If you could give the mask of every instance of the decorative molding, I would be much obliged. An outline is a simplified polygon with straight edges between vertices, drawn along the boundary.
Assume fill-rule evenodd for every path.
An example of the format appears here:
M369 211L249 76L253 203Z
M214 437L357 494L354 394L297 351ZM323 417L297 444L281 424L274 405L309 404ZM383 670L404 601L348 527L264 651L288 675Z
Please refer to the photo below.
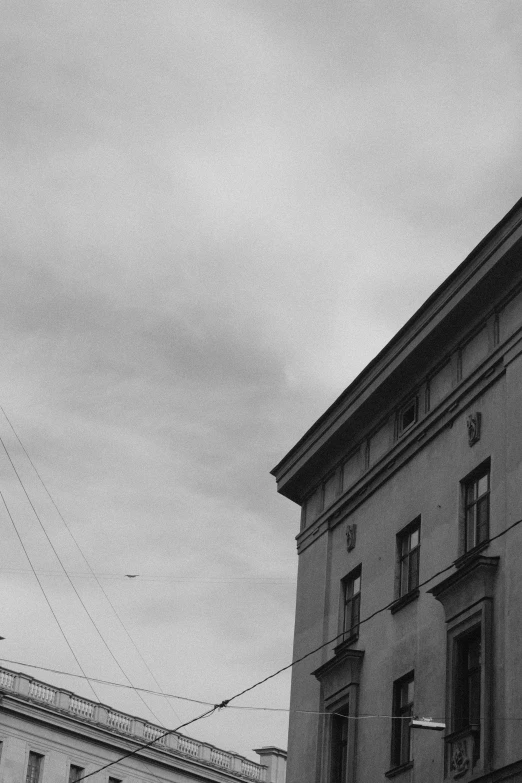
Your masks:
M466 419L466 424L468 435L468 443L470 447L480 440L481 434L481 412L476 412L468 415Z
M394 614L408 604L419 598L420 592L418 588L415 589L410 591L399 598L392 604L389 607L390 612Z
M452 778L457 779L465 775L472 766L473 754L473 738L470 732L466 736L455 739L448 738L449 752L449 773Z
M477 602L492 598L493 594L493 584L500 557L489 557L478 554L469 559L455 572L427 591L433 595L443 606L446 616L446 622L450 622L455 617Z
M411 760L399 766L393 768L384 773L386 778L390 779L399 775L413 768L414 764L413 760Z
M475 777L490 771L493 761L493 733L492 729L493 701L493 598L499 557L488 557L478 553L466 559L460 568L428 591L443 605L447 627L446 660L446 722L451 732L445 738L445 760L446 778L468 780L469 776ZM475 727L467 727L464 731L456 732L456 720L454 698L457 684L455 664L458 644L465 636L480 628L481 647L481 679L480 724ZM466 767L466 757L469 761Z
M328 679L340 679L344 687L359 683L361 666L364 655L364 650L346 649L344 652L329 660L311 673L319 681L324 682Z
M346 538L346 547L348 552L351 552L355 548L356 542L356 538L357 524L347 524L345 532Z
M419 426L426 429L426 437L418 443L414 432L406 434L394 444L390 451L386 454L353 484L344 490L341 496L318 516L317 520L321 523L325 521L333 528L354 511L356 507L393 475L408 460L420 449L437 436L446 427L453 425L457 417L463 415L462 409L471 405L489 386L498 381L505 371L503 361L497 354L490 357L487 368L477 378L474 373L463 381L463 385L456 389L419 422ZM298 553L308 546L313 523L297 534Z

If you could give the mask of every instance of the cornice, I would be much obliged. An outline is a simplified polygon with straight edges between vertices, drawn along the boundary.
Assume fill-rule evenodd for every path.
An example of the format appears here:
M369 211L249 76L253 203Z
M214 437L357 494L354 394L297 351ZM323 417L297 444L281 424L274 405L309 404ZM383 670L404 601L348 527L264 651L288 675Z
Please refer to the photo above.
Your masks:
M52 725L53 730L108 750L123 753L140 748L148 741L144 738L125 734L97 723L88 722L57 709L2 689L0 689L0 712L7 712L21 720L48 726ZM226 768L216 767L199 758L189 757L173 748L166 748L160 745L141 748L138 759L147 763L177 771L193 778L196 777L221 783L225 780L248 783L249 779L242 775Z
M473 251L426 301L405 325L353 382L347 388L286 455L271 472L277 479L280 493L287 494L285 484L290 481L290 474L300 471L299 463L304 464L312 454L324 446L334 433L350 419L363 402L373 394L383 382L412 352L484 278L521 237L522 213L522 199L513 208L489 233ZM299 502L289 489L288 496Z
M443 604L446 595L461 589L463 585L467 585L471 580L477 577L481 578L483 591L477 600L481 600L484 597L490 597L492 590L492 580L498 567L500 558L498 556L490 557L478 554L471 557L459 569L427 591Z
M413 427L408 434L395 442L393 446L344 493L310 525L298 534L296 538L299 553L303 551L323 534L340 524L421 450L437 437L444 428L453 426L458 417L463 415L474 399L480 396L490 387L499 381L505 371L502 354L506 349L506 343L496 349L472 374L465 379L440 403Z
M323 679L327 675L335 669L349 662L351 664L360 667L365 651L351 648L353 649L345 649L341 654L337 655L323 664L315 670L310 673L319 680Z

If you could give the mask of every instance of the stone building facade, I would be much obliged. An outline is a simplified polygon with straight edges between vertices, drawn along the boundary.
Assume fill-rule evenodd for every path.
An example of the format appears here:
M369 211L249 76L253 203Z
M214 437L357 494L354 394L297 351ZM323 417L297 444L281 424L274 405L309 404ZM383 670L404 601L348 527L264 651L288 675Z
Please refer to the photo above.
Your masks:
M301 529L297 539L299 558L294 654L295 660L320 647L293 668L287 783L375 783L392 779L400 783L442 783L449 780L516 783L522 779L522 523L522 432L522 204L521 200L447 279L273 470L279 492L301 506ZM433 719L427 730L415 726L414 717Z
M72 783L116 760L165 733L166 729L55 687L24 674L0 668L0 783ZM257 749L261 764L257 764L239 755L193 739L180 733L173 732L152 745L88 778L95 783L285 783L286 752L273 746Z

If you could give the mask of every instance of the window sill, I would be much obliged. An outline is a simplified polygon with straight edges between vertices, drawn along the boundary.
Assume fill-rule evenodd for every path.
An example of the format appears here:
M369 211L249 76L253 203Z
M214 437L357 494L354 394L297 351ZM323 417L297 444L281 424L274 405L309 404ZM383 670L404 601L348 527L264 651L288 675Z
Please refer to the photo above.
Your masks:
M408 604L418 598L420 593L419 588L414 589L399 598L390 606L390 613L394 614Z
M414 762L411 760L398 766L392 768L383 774L388 778L392 778L408 770L413 768Z
M490 542L488 537L488 539L466 552L460 556L454 561L453 565L458 569L468 564L468 562L472 561L474 557L488 547Z
M334 648L334 653L336 656L342 654L346 650L350 648L358 639L358 633L354 633L341 642L341 643Z

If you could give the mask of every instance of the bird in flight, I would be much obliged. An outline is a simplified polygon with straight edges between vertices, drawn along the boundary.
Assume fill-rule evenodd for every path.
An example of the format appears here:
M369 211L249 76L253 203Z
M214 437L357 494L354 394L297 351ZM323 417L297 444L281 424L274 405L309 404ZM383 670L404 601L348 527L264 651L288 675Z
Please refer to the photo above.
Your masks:
M138 574L126 574L124 575L128 578L135 578L140 575Z

